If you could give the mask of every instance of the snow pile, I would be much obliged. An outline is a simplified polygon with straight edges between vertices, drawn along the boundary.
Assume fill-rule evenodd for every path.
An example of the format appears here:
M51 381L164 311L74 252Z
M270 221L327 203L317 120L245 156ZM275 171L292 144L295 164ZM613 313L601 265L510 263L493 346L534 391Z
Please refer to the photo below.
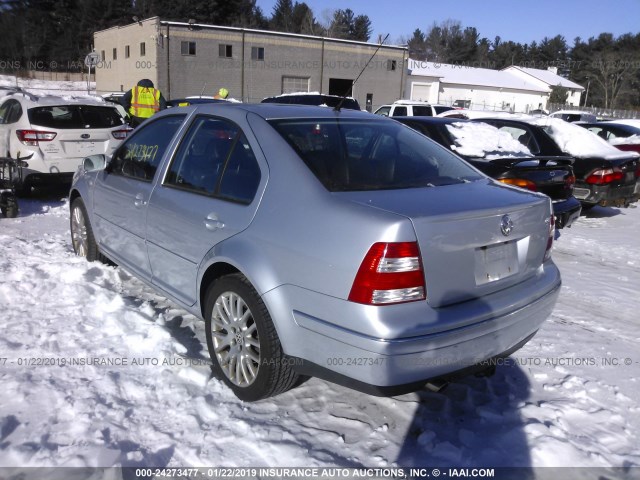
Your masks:
M630 152L622 152L611 145L606 141L593 133L583 128L560 119L549 118L531 119L530 123L541 126L554 140L563 151L577 158L585 158L597 156L612 160L617 158L628 157Z
M609 139L608 142L612 145L633 145L640 144L640 134L636 134L628 137L617 137Z
M17 87L22 88L38 96L45 95L87 95L88 87L90 92L95 92L95 82L91 82L87 85L87 81L53 81L23 78L7 75L0 75L0 86L9 87Z
M515 157L527 157L532 156L530 150L515 139L507 132L490 125L482 123L462 122L458 122L447 125L447 129L455 141L454 150L461 155L466 156L490 159L494 158Z

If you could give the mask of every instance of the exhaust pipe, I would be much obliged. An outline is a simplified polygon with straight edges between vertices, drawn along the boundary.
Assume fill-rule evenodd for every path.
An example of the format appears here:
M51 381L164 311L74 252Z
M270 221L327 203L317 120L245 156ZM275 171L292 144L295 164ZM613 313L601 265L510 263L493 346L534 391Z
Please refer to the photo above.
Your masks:
M449 384L449 382L444 380L436 380L438 379L426 383L425 387L430 391L436 393L440 392L446 388Z

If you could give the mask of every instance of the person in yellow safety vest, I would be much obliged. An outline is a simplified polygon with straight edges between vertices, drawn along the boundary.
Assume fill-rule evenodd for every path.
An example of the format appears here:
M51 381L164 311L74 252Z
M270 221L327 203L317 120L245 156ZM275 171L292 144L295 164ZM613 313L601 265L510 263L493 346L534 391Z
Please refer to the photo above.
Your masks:
M136 127L154 114L161 110L166 108L166 101L159 90L155 88L153 82L148 79L142 79L129 91L122 97L121 103L130 116L130 126Z
M214 99L227 99L229 93L227 89L223 87L222 88L221 87L216 95L214 95Z

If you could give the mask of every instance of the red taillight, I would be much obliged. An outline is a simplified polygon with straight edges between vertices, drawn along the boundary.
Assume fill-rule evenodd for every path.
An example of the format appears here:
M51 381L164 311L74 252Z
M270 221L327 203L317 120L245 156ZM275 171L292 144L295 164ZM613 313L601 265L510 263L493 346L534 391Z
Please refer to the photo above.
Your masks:
M574 187L576 180L576 179L575 175L568 175L565 179L565 185L568 186L566 187L571 189Z
M619 168L615 167L614 168L602 169L596 170L589 175L585 181L589 184L599 185L603 185L614 182L622 180L624 178L624 174Z
M505 178L503 179L499 179L500 182L512 185L532 191L538 191L535 183L529 180L524 179L512 178Z
M399 242L397 243L377 243L372 246L362 262L354 281L348 300L370 305L384 305L422 300L426 299L426 287L420 254L417 242Z
M117 130L111 132L113 137L118 140L122 140L126 138L133 130L132 128L127 128L125 129Z
M550 259L555 235L555 219L553 213L552 213L549 220L549 234L547 244L543 261L546 261Z
M38 146L39 142L52 141L56 136L55 132L42 131L28 130L16 130L17 136L21 143L30 146Z

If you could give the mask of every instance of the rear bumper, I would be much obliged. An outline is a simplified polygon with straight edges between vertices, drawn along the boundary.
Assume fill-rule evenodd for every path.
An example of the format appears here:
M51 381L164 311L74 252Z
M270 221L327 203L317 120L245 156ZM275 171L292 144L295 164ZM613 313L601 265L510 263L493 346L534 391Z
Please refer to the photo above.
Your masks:
M619 207L624 207L637 200L636 183L618 186L604 185L575 184L574 192L574 196L579 199L581 203L589 205L614 206Z
M581 203L573 196L568 199L561 201L553 202L553 208L555 220L555 226L558 230L566 227L570 227L573 222L580 216L582 208Z
M361 305L289 286L280 287L264 295L264 300L270 310L285 352L288 356L304 360L298 364L299 371L374 393L384 393L391 387L419 387L428 381L470 368L482 361L514 351L525 343L540 327L553 310L559 294L561 283L560 275L554 264L547 262L537 277L526 281L521 285L484 297L433 310L424 302L416 302L390 307L373 307ZM353 315L367 315L378 324L380 335L367 334L349 329L359 322ZM406 325L406 332L391 334L390 329L398 324ZM303 313L302 308L309 301L313 302L312 313ZM329 320L331 313L341 316ZM422 308L423 316L415 317ZM411 335L419 329L423 334Z

